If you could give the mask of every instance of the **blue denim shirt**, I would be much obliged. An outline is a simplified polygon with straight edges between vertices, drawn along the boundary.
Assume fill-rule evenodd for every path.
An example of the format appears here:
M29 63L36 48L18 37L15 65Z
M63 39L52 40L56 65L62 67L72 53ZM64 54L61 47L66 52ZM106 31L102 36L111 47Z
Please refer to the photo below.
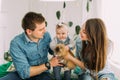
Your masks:
M53 54L53 52L50 48L49 45L51 41L51 38L49 33L47 32L46 32L43 37L44 38L40 39L38 43L33 42L29 40L29 38L24 34L26 33L23 33L17 36L11 41L10 48L10 53L12 57L14 65L18 73L21 77L22 79L29 78L30 76L30 68L31 66L35 66L40 65L46 62L47 60L48 62L48 52L52 54Z
M77 37L76 42L76 56L79 60L81 58L80 53L82 49L82 42L80 38L81 37Z

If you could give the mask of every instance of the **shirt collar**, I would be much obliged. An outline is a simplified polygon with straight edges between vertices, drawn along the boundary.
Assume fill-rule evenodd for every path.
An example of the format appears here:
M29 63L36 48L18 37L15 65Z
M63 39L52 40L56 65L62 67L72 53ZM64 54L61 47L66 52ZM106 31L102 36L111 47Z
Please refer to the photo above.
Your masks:
M26 34L24 33L26 41L26 43L35 42L31 40L30 40ZM40 39L39 40L40 43L41 39L44 39L42 38Z
M24 33L25 37L27 43L32 42L33 42L33 41L29 39L27 35Z

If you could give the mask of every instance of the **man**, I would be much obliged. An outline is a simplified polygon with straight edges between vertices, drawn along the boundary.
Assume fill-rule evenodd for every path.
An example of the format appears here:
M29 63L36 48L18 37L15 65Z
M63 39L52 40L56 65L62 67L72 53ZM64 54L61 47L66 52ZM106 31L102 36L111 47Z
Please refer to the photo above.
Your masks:
M55 57L53 57L49 62L48 59L48 52L52 54L53 53L51 49L50 50L49 45L51 41L51 39L50 34L46 31L45 20L46 19L42 16L43 15L38 13L32 12L28 12L24 17L22 21L22 27L24 30L25 31L21 34L17 36L11 41L10 48L10 53L12 57L12 58L16 71L8 74L8 75L0 79L1 80L23 80L21 79L30 80L52 80L52 79L48 70L52 67L58 66L62 66L59 64L59 60Z

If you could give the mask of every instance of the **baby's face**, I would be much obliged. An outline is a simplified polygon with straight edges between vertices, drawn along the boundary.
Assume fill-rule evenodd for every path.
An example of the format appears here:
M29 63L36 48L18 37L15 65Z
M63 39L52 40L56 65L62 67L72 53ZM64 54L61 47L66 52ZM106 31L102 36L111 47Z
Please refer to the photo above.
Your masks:
M68 30L66 28L62 27L63 28L56 29L56 37L61 40L63 41L66 40L66 39L68 35Z

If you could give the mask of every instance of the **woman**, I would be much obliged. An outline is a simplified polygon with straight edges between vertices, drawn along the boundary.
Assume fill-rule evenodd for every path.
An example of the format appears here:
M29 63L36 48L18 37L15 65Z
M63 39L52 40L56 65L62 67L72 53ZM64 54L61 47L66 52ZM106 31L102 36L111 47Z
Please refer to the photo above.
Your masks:
M111 44L107 37L106 30L104 23L101 19L95 18L87 20L85 23L84 23L80 32L80 37L82 41L82 50L79 50L79 60L69 55L70 56L66 56L66 59L68 59L72 61L77 64L77 65L83 69L83 73L80 75L79 76L79 80L116 80L114 79L114 75L113 73L110 69L110 66L108 61L108 57L107 57L109 53L108 54L109 50L108 47L112 46L109 44Z

